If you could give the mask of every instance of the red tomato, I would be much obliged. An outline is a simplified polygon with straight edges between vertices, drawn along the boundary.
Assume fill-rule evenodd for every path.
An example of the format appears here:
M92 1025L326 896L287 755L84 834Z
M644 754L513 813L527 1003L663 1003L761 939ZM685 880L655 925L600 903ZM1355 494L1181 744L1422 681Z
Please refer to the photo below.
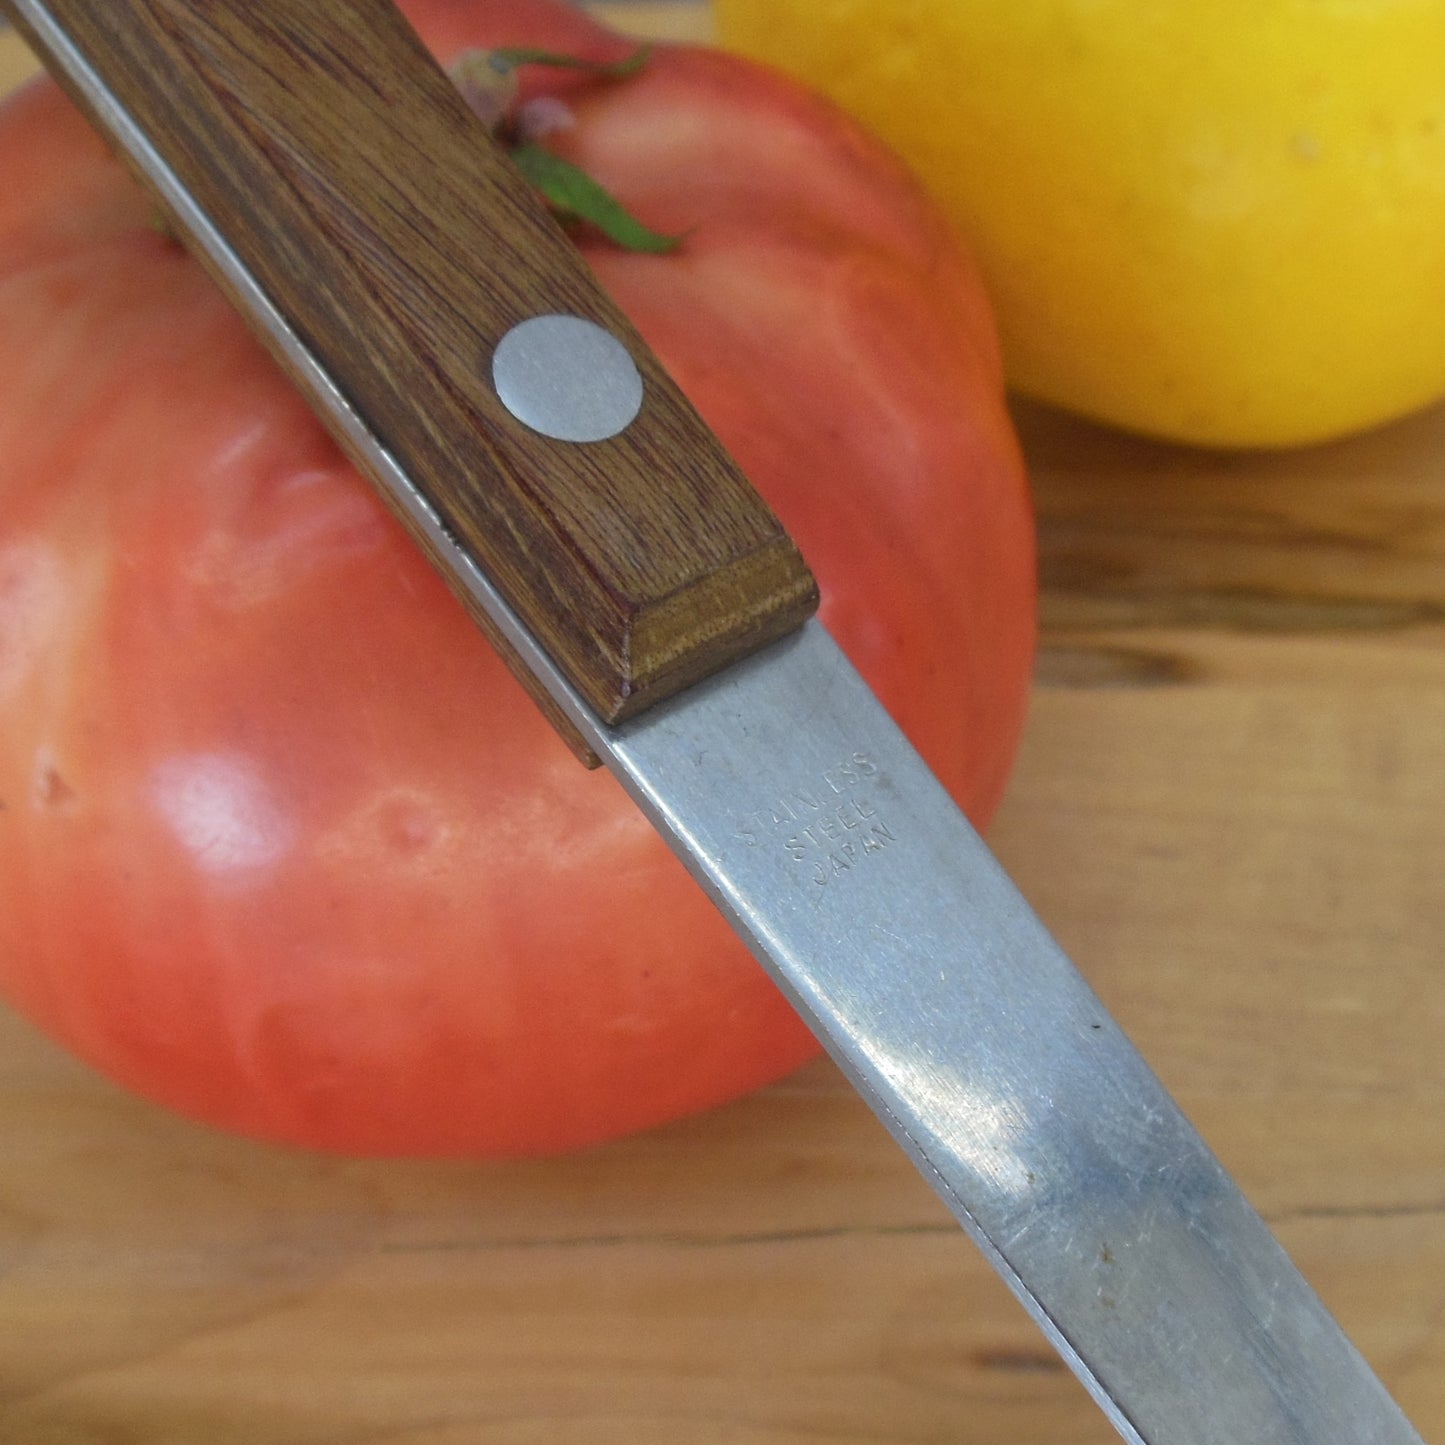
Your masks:
M0 717L0 984L20 1011L114 1079L184 1113L256 1136L351 1152L513 1155L573 1148L684 1115L779 1077L815 1052L811 1037L609 777L578 765L191 260L148 226L148 203L57 91L42 82L0 111ZM769 73L704 49L659 47L643 75L624 82L533 71L527 84L567 99L576 127L551 139L658 229L687 235L673 256L638 256L588 244L589 260L777 510L821 578L826 621L962 804L981 821L997 802L1021 723L1033 639L1032 527L988 312L974 272L899 165L837 113ZM631 48L555 0L413 0L408 12L444 60L464 46L526 44L613 58Z

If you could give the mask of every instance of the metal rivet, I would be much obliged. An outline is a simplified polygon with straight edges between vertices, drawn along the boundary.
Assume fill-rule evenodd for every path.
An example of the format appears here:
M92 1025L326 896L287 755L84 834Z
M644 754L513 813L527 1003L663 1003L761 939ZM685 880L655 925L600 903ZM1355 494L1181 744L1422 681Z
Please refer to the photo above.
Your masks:
M637 416L643 400L643 379L625 346L603 327L579 317L555 314L532 317L512 327L499 342L492 360L493 383L499 397L513 416L535 431L552 438L572 442L595 442L620 434Z

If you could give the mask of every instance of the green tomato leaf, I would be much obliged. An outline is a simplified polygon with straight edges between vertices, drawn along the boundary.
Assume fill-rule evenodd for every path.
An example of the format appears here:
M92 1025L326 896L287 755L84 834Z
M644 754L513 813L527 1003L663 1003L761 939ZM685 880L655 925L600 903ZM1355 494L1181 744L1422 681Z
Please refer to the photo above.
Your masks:
M509 71L523 65L537 64L558 68L578 70L609 78L624 78L636 74L647 64L652 46L644 45L628 56L616 62L598 62L540 49L524 47L502 48L487 52L488 60L498 70Z
M682 238L655 232L636 219L603 187L575 166L538 145L526 144L511 151L511 158L529 181L545 198L556 214L564 220L583 221L593 225L614 242L630 251L664 254L675 250Z

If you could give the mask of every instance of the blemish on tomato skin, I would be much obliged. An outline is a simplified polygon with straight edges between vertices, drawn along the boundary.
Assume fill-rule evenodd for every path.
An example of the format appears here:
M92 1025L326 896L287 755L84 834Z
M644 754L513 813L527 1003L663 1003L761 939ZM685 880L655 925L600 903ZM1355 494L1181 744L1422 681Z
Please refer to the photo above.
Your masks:
M397 799L383 810L379 820L380 830L390 850L404 856L420 854L428 849L438 840L442 827L427 810L413 802Z
M80 806L80 794L68 780L46 749L36 760L33 795L35 805L39 810L49 813L72 813Z
M446 866L449 844L453 838L453 822L442 802L423 791L401 788L366 797L362 805L313 838L311 853L344 871L373 866L381 858L389 870L404 870L416 877Z

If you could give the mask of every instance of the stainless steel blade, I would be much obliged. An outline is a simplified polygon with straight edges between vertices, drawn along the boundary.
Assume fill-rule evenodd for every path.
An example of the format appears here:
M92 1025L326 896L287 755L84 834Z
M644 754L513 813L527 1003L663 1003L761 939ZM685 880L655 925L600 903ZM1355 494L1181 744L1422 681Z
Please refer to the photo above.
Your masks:
M1422 1445L1415 1431L857 674L818 623L620 728L605 728L583 704L244 267L221 234L37 0L12 0L54 67L64 71L109 134L153 184L206 260L358 463L413 516L454 582L473 596L682 857L1128 1441L1151 1445Z
M617 772L799 1008L844 1070L1084 1382L1125 1439L1159 1445L1417 1445L1420 1439L1239 1191L829 637L819 624L601 740Z

